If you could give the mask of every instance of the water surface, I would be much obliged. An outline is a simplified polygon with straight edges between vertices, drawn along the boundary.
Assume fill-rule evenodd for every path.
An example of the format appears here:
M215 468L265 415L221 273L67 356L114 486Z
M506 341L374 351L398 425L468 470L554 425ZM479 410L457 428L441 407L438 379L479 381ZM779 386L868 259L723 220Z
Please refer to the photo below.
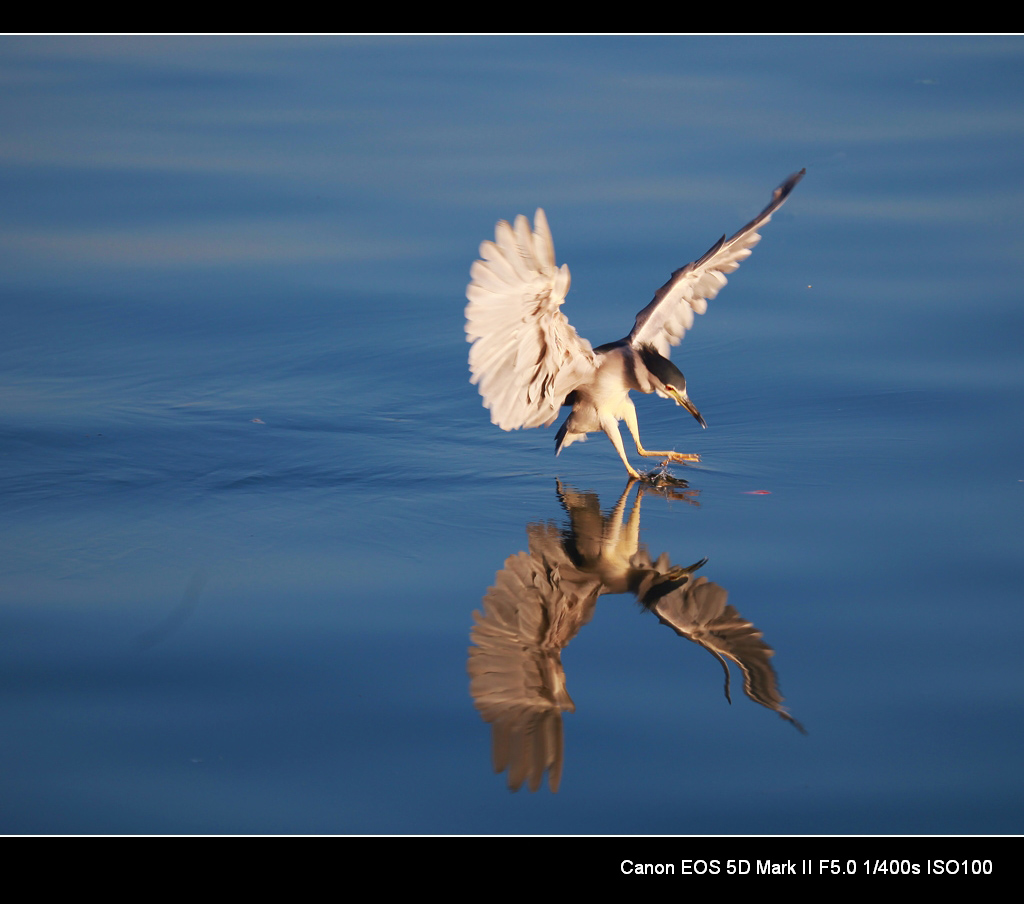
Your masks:
M0 493L0 713L0 830L7 832L672 833L1020 833L1022 825L1022 533L1024 369L1020 239L1023 46L1020 38L7 38L0 41L4 132L0 145ZM674 355L709 428L654 396L636 401L645 443L703 455L701 466L673 468L691 492L642 495L635 550L696 571L759 634L783 706L807 735L746 694L735 662L728 703L721 663L641 608L634 593L604 593L559 654L568 696L560 789L512 792L492 769L491 728L474 706L467 667L473 616L511 557L529 553L531 538L572 536L571 491L605 524L628 487L618 456L600 435L553 458L554 429L505 433L492 426L468 377L462 315L469 266L497 220L544 207L574 284L564 311L595 345L621 337L667 274L752 217L784 176L809 170L756 249Z

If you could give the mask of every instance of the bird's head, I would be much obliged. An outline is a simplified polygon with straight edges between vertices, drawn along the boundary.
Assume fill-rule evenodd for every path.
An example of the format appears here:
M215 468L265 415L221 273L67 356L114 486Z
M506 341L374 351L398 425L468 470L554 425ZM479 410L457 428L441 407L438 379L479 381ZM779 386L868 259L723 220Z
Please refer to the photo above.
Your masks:
M672 361L659 353L652 345L640 345L637 351L648 371L653 389L661 395L672 399L679 405L685 408L698 422L703 428L707 427L705 420L687 394L685 377Z

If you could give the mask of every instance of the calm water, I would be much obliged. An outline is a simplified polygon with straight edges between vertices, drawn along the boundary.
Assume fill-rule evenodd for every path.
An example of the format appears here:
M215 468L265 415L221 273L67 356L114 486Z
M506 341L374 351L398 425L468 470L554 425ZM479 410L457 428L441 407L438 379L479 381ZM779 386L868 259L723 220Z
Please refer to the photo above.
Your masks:
M1024 41L1018 38L650 38L444 39L3 38L0 42L0 286L0 592L0 832L672 833L1018 833L1024 830L1022 533L1024 372L1021 238ZM469 266L497 221L543 205L574 282L565 313L594 344L620 338L667 274L752 217L787 173L809 170L754 252L675 353L709 429L654 396L636 402L645 443L702 454L685 493L631 492L612 446L600 435L553 458L554 429L505 433L492 426L468 377L462 315ZM546 710L543 730L565 739L559 791L508 791L508 775L493 773L491 728L474 705L467 665L474 611L520 566L537 575L553 563L587 581L614 550L599 540L618 524L625 553L698 570L651 612L631 593L600 595L557 656L529 660L570 696L575 711ZM731 706L715 654L690 641L701 599L726 623L752 625L732 664ZM532 717L501 714L513 734ZM784 707L808 734L772 713Z

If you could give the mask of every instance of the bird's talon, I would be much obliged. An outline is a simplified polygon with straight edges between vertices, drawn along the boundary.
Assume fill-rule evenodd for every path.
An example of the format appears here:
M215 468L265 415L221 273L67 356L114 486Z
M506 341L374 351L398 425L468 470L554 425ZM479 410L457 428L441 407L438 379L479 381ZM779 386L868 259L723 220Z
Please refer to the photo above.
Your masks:
M700 454L681 453L671 452L666 461L681 462L701 462Z

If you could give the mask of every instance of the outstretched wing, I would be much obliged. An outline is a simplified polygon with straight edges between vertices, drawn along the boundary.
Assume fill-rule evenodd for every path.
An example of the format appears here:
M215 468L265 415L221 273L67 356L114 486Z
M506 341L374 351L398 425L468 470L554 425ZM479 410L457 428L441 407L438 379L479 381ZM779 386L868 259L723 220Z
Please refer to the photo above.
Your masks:
M728 240L724 236L698 260L675 271L668 282L657 292L652 302L638 314L628 340L634 347L644 344L652 345L667 358L671 346L679 344L687 330L692 327L695 313L702 314L706 311L707 301L715 297L727 281L725 274L734 272L761 237L756 231L769 221L772 214L783 204L794 187L803 177L805 169L790 177L774 191L771 202L761 213Z
M472 280L467 288L466 326L467 340L472 343L469 357L472 383L477 384L493 423L506 430L552 424L567 396L595 372L595 356L589 343L578 335L560 310L571 279L567 266L556 267L553 243L544 211L537 209L532 233L526 216L517 216L514 227L503 221L497 223L494 242L484 241L480 248L481 258L471 268Z

